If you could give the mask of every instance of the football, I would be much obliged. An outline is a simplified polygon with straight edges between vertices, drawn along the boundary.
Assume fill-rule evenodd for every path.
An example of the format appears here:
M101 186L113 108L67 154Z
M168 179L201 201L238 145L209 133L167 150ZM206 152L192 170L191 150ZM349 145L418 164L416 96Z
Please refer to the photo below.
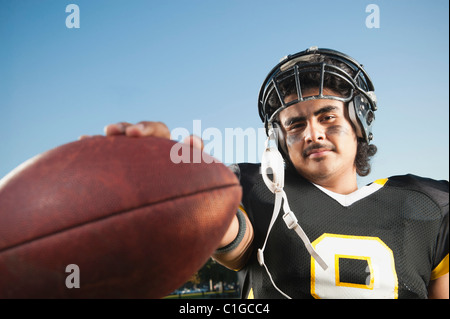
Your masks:
M0 180L0 298L160 298L174 291L199 270L215 250L234 216L241 199L241 189L238 179L228 168L205 153L195 156L193 147L157 137L134 138L117 136L113 137L94 137L62 145L38 155L22 164Z

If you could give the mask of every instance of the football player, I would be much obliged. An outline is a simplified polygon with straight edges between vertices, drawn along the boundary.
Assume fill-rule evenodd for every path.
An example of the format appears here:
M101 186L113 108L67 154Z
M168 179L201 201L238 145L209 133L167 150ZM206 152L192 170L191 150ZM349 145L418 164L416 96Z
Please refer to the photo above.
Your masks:
M259 114L265 126L268 138L261 164L238 164L230 166L239 178L243 189L243 199L235 217L213 258L229 268L238 271L244 298L449 298L448 181L438 181L411 175L383 178L358 189L357 175L366 176L370 171L369 159L376 153L376 147L370 143L373 139L372 128L377 108L374 86L362 65L347 55L333 50L313 48L286 57L270 71L261 88L258 102ZM121 123L108 125L105 129L106 135L155 136L170 138L170 132L162 122L142 122L137 124ZM201 149L202 140L191 136L188 142Z

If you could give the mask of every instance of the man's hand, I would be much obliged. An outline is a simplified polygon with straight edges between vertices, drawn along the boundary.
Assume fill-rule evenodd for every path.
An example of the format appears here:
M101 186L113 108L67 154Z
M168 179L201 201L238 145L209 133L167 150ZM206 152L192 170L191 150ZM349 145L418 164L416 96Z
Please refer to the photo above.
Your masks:
M121 122L114 124L110 124L104 127L104 132L107 137L108 136L124 135L130 137L146 137L151 136L170 139L170 132L167 126L161 122L144 121L134 124L126 122ZM199 137L191 135L192 136L187 137L183 142L199 149L203 150L204 145L202 140ZM79 137L80 141L82 139L92 137L87 135L83 135Z
M170 139L170 132L168 128L165 124L161 122L156 122L145 121L134 124L124 122L119 122L121 123L107 125L104 130L106 136L121 135L132 137L141 137L152 136Z

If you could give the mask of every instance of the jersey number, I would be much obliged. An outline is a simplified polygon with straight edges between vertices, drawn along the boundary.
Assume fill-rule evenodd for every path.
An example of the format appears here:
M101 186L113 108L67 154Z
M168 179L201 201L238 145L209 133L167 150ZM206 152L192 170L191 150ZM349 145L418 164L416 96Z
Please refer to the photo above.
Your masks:
M331 298L335 299L344 298L398 298L398 282L392 250L382 241L378 237L352 236L332 234L326 233L315 240L312 244L315 249L328 265L328 269L325 272L311 256L311 294L316 298ZM348 267L353 262L356 264L363 265L363 270L367 275L364 282L358 282L347 278L343 278L344 269L339 268Z

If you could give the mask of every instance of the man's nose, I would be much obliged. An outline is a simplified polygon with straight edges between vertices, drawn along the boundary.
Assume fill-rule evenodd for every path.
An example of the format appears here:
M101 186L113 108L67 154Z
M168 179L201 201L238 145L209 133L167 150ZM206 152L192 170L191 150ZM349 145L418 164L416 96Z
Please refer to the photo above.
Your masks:
M308 145L309 144L322 141L325 140L325 131L323 127L318 123L315 121L309 121L307 127L305 131L305 141Z

